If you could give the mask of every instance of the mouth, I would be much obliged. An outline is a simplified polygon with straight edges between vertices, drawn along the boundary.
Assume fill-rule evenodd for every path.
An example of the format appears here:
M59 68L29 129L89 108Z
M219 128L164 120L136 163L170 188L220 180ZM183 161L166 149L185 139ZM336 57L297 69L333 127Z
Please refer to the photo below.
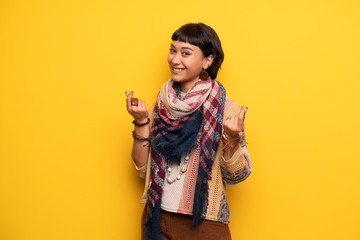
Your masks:
M179 73L185 70L185 68L172 67L171 65L171 69L173 73Z

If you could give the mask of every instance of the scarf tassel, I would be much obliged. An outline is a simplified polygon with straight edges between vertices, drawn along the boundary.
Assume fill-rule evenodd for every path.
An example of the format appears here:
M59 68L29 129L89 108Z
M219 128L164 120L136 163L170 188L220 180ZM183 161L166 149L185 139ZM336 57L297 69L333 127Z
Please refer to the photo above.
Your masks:
M148 202L147 207L147 217L144 225L145 229L145 231L144 231L146 239L152 240L156 240L160 239L161 235L160 226L160 206L161 204L159 200L158 202L156 202L154 207L150 204Z

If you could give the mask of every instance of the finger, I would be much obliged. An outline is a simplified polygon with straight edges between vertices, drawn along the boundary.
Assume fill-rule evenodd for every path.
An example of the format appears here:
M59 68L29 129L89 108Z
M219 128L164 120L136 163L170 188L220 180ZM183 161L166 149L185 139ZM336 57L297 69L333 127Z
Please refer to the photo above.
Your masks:
M238 130L240 127L243 121L243 109L241 109L236 115L235 113L234 124L234 129Z
M245 116L247 109L245 108L243 112L243 114L240 120L239 119L239 124L241 131L244 131L245 125Z
M224 125L225 134L229 135L227 136L232 136L236 135L237 130L238 126L237 128L238 123L237 122L239 113L238 113L228 117L230 118Z
M236 124L236 128L238 129L240 127L243 122L243 112L241 111L237 113Z
M224 120L227 121L228 125L230 123L233 118L234 120L234 118L236 114L232 114L234 115L228 115L226 119Z
M131 99L133 95L133 91L129 92L131 93L127 93L127 100L126 98L127 106L127 110L128 108L128 111L131 106Z
M245 108L244 119L245 117L245 115L248 110L248 107Z
M146 106L145 100L144 102L142 99L142 107L144 111L147 111Z
M138 105L140 109L140 110L144 110L144 105L145 105L144 101L139 99L139 105Z
M243 105L239 113L239 118L242 119L243 119L245 114L245 109Z
M245 121L246 114L248 110L248 107L246 107L244 113L243 117L243 121Z
M229 128L233 129L234 127L235 122L236 124L237 114L236 114L232 116L231 117L231 118L228 125L229 127Z

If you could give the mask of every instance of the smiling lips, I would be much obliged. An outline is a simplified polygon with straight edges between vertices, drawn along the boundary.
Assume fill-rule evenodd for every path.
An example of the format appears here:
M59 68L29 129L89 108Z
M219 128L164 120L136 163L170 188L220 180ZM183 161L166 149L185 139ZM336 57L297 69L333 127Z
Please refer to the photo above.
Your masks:
M181 68L171 67L173 72L176 73L183 72L181 71L185 70L185 68Z

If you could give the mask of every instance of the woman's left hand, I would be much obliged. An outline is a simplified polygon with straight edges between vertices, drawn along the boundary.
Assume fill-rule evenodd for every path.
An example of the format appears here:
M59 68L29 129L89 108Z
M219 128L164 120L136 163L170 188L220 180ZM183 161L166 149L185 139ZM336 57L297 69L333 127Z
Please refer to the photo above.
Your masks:
M244 127L245 115L248 109L247 106L245 109L242 105L240 112L234 115L227 117L223 123L223 127L225 136L228 138L233 138L237 136L242 131L244 131Z

